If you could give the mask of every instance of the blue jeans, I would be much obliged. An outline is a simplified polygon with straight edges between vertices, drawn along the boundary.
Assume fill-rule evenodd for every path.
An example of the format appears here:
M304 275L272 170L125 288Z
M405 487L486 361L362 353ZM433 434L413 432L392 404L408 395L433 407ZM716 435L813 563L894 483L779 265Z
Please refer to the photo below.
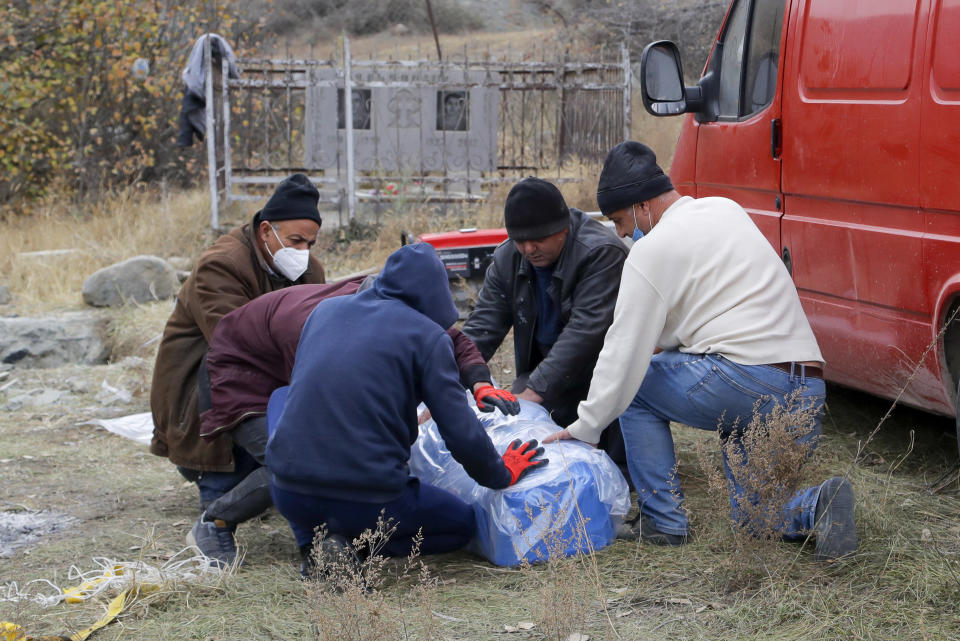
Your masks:
M813 452L820 434L825 388L823 379L802 377L799 364L794 374L766 365L741 365L718 355L688 354L670 350L654 355L645 378L630 406L620 418L630 473L637 492L640 511L652 520L657 529L665 533L683 535L688 533L688 521L683 506L684 497L676 476L676 459L669 423L673 421L706 430L719 431L721 438L734 445L747 461L739 438L756 411L761 415L768 414L777 404L785 406L787 397L796 390L800 390L800 403L817 411L813 430L799 439ZM785 539L801 538L814 526L814 515L820 488L816 486L798 491L783 508L781 533ZM739 523L743 520L740 504L745 498L743 489L733 476L725 447L723 461L730 494L732 518Z
M234 445L233 450L235 465L235 472L194 472L190 470L185 471L195 473L194 479L199 489L201 509L205 510L208 506L235 487L262 465L257 460L241 447ZM187 475L181 469L181 474Z
M271 492L275 506L290 523L298 546L305 546L313 541L315 527L326 525L328 532L342 535L351 540L357 537L366 529L374 529L382 510L384 520L392 519L391 525L397 528L386 545L382 553L388 556L405 556L409 554L413 539L420 530L423 537L419 552L426 555L452 551L464 547L476 533L476 521L473 508L449 492L428 484L422 484L412 476L400 497L387 503L369 503L325 498L283 490L271 484Z

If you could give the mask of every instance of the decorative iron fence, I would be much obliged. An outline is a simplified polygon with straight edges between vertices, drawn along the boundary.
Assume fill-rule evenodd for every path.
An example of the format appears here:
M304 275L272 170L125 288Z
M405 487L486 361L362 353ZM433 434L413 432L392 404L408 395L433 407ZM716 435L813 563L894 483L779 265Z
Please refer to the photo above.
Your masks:
M558 182L576 181L578 163L597 161L615 144L630 137L631 75L628 49L621 45L615 60L498 61L490 58L470 59L466 52L455 60L353 60L346 39L342 50L335 59L240 59L241 78L230 79L223 70L208 68L207 114L208 152L213 226L217 226L219 204L242 200L259 200L290 172L305 172L319 188L322 200L353 217L357 201L417 197L426 200L476 200L484 198L492 185L538 174Z

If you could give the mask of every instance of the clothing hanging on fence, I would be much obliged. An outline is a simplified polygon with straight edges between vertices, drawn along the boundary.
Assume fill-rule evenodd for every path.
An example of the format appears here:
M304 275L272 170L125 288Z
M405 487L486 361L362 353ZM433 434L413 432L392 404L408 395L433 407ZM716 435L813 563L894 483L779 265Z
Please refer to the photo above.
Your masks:
M177 141L178 146L183 147L192 146L194 135L200 143L204 140L205 127L205 101L203 97L199 97L185 89L183 97L179 120L179 131Z
M211 55L215 60L225 58L229 67L229 78L239 78L239 71L236 64L236 58L232 48L224 38L217 34L205 34L198 39L193 46L187 64L182 73L182 79L189 91L202 98L204 97L204 77L203 60L204 44L207 38L211 38Z
M205 119L204 112L205 106L204 69L203 65L205 40L209 37L211 41L211 58L215 61L227 61L229 78L239 78L239 73L234 52L228 42L218 34L205 34L198 39L193 46L187 64L181 74L185 87L179 120L178 146L184 147L192 145L194 135L199 141L203 141L205 132Z

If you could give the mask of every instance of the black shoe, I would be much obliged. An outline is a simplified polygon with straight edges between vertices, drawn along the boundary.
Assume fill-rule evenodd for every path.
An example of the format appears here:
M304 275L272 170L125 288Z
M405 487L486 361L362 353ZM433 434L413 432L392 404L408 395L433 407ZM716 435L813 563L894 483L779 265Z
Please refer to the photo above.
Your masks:
M816 535L815 558L819 561L832 561L854 553L857 549L858 540L854 517L854 496L851 484L843 477L834 477L822 483L815 513L815 521L814 530Z
M217 520L209 520L205 512L198 519L191 530L187 535L186 540L188 544L197 547L203 555L214 561L222 567L228 567L234 565L237 559L237 549L234 534L236 526Z
M657 530L652 520L646 516L641 514L633 519L622 524L617 531L617 538L627 540L638 540L661 546L679 546L689 542L689 534L680 535L667 533Z
M312 544L305 544L298 547L300 559L300 567L299 571L302 578L309 579L313 576L315 569L315 562L313 558L312 551L313 547Z
M313 543L304 545L298 548L301 560L300 571L301 576L306 579L319 578L324 578L332 564L342 563L355 564L357 557L354 548L344 536L339 534L328 534L319 542L316 554L314 552L315 547ZM322 563L319 573L317 567L318 556Z

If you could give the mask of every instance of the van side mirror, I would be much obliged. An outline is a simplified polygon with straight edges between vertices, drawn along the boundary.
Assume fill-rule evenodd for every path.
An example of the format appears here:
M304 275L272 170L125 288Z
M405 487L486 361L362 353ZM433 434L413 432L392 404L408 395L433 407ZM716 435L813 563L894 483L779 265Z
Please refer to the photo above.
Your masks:
M643 51L641 59L641 93L644 106L649 113L655 116L666 116L699 111L702 103L700 87L685 87L683 81L682 64L679 49L672 41L662 40L647 45Z

